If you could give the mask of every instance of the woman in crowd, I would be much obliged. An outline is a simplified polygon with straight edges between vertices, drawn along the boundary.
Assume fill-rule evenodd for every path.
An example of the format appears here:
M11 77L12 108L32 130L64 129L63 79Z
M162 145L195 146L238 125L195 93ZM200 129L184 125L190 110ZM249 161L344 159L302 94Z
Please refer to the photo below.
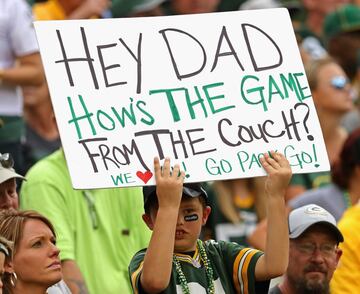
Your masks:
M34 211L16 211L12 209L0 211L0 235L13 242L13 253L10 260L5 265L5 272L3 276L4 290L4 294L29 294L46 294L48 288L60 281L62 277L61 264L59 257L59 250L56 246L56 237L53 226L48 219Z
M4 293L2 292L3 286L2 279L4 272L5 261L9 259L11 252L11 243L7 240L4 238L0 236L0 294Z
M325 187L309 190L287 203L290 209L295 209L308 204L316 204L322 207L331 213L338 222L345 210L357 204L360 199L360 127L351 133L345 142L341 151L339 160L334 164L331 171L332 183Z
M348 135L346 131L341 125L342 118L354 107L351 94L351 85L343 69L332 59L327 57L322 59L316 60L309 63L306 67L306 72L322 131L323 136L331 167L337 161L344 142ZM327 185L331 182L330 172L322 172L320 173L298 174L293 176L286 195L287 200L294 198L309 189L321 187Z

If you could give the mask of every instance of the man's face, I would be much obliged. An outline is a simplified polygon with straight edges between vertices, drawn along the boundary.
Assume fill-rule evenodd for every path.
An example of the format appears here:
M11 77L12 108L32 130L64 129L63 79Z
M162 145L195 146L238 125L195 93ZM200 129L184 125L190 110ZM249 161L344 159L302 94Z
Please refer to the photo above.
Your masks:
M316 224L311 227L299 237L290 241L289 265L286 273L287 277L296 290L296 293L329 293L329 283L336 268L339 259L341 255L341 251L337 247L337 242L332 232L326 227L320 224Z
M12 178L0 184L0 209L7 209L12 208L17 210L18 208L18 195L16 189L16 182L15 178Z

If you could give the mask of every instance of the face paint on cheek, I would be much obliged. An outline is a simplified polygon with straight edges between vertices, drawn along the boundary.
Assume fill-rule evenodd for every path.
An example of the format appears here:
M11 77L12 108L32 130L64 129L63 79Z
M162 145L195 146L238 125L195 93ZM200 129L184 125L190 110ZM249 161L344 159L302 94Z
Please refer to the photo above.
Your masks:
M197 214L194 214L190 215L184 216L184 220L188 222L193 221L194 221L198 220L198 216Z

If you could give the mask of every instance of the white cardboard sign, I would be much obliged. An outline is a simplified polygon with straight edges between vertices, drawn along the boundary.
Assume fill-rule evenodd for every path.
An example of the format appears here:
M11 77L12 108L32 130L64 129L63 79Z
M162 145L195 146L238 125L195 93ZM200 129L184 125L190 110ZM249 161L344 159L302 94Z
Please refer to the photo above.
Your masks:
M193 182L259 176L265 173L260 165L259 156L270 150L277 150L285 154L291 163L294 174L329 170L329 164L321 131L287 9L274 9L191 15L140 18L58 21L37 21L35 26L61 139L74 188L85 189L121 186L134 186L154 184L153 167L153 156L169 157L186 171L186 182Z

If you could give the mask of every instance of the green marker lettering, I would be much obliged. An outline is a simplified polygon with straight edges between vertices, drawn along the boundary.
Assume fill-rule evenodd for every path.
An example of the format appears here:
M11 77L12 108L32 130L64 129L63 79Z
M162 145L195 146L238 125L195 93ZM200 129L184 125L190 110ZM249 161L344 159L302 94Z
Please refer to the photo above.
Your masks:
M85 119L86 119L91 129L92 135L96 135L97 133L91 118L93 115L93 113L88 111L88 110L82 96L78 95L79 100L83 110L85 114L81 116L77 116L75 113L74 106L73 108L72 100L70 96L67 97L69 108L70 106L70 110L72 118L72 119L67 122L70 124L74 123L77 133L78 139L82 139L82 135L79 123L78 121Z

